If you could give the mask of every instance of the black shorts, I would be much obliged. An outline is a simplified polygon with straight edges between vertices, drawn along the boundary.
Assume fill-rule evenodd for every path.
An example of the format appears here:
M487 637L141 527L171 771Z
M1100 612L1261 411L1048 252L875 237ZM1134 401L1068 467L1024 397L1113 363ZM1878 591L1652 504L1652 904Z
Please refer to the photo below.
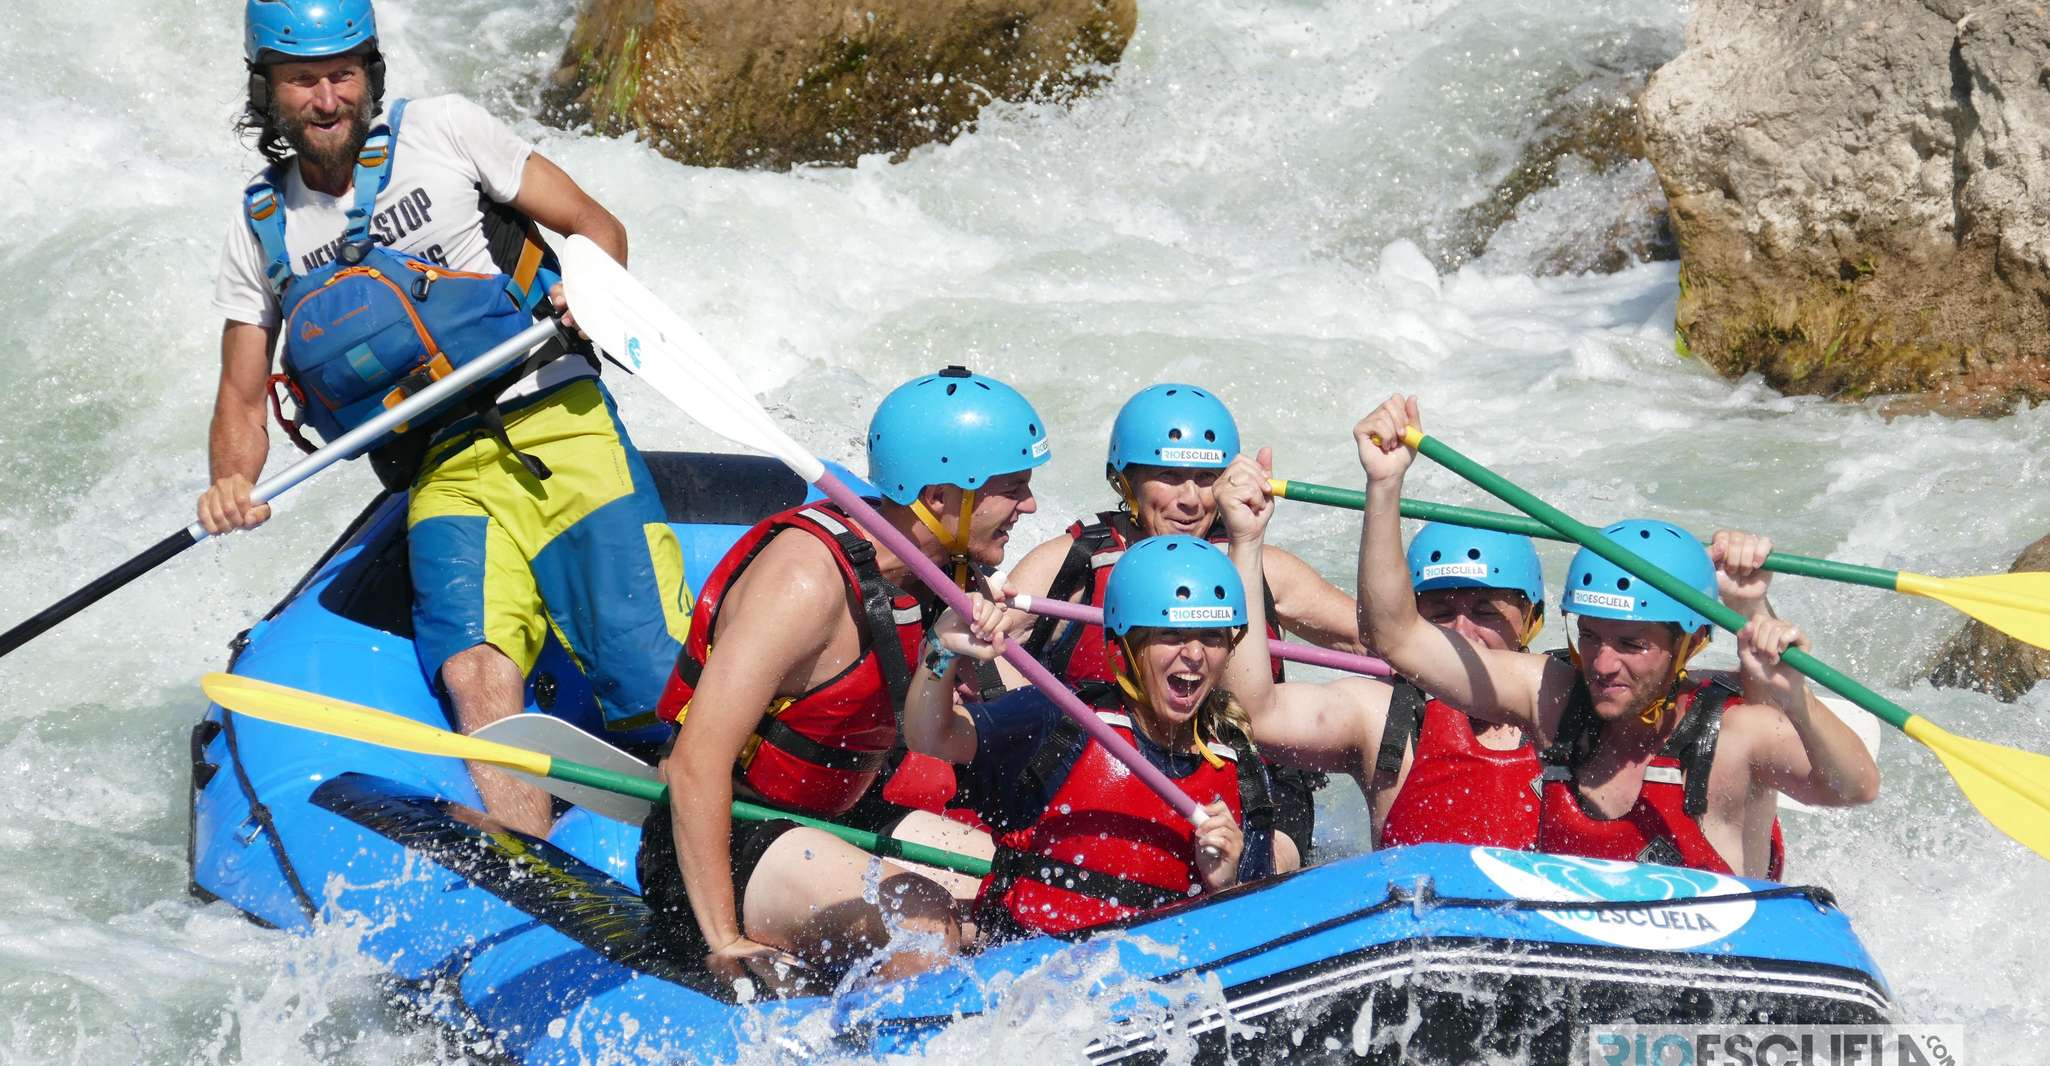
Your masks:
M1310 865L1315 821L1315 791L1326 783L1325 775L1276 765L1270 762L1267 766L1270 782L1270 794L1276 810L1274 830L1287 834L1296 845L1304 866Z
M687 966L700 967L710 949L696 920L685 889L674 844L672 815L668 803L655 804L645 824L637 863L644 901L651 910L651 926L664 954ZM761 822L733 820L730 859L736 917L743 914L745 887L769 847L782 835L801 826L785 818Z

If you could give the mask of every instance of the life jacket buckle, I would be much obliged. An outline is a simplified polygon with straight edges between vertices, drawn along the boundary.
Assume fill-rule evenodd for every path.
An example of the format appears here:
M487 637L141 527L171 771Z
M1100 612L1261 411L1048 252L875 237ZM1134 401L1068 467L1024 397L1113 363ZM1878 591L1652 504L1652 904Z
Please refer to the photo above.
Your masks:
M433 282L439 279L439 273L430 270L423 273L415 279L410 287L411 296L418 302L425 302L428 298L429 291Z
M351 266L359 264L366 258L369 248L369 242L343 242L336 256L344 263Z

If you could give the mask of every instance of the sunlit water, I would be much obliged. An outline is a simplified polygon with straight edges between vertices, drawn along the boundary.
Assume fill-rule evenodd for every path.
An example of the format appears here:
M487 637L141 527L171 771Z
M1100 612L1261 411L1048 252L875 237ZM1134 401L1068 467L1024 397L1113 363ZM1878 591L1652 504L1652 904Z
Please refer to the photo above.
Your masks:
M854 460L872 402L908 375L957 361L1011 380L1050 417L1056 448L1021 546L1106 503L1100 458L1114 408L1137 387L1166 378L1206 383L1232 402L1248 442L1273 445L1285 477L1356 484L1349 424L1394 388L1420 393L1431 430L1583 518L1660 514L1704 532L1719 524L1757 528L1802 553L1952 575L1997 570L2050 526L2050 410L1979 422L1902 419L1725 382L1673 354L1674 266L1652 263L1607 276L1533 277L1538 263L1605 230L1623 205L1656 189L1644 168L1570 179L1532 201L1479 260L1441 272L1465 210L1513 165L1543 103L1594 75L1649 68L1679 48L1683 13L1667 4L1152 1L1113 85L1073 108L994 107L974 134L892 164L778 174L693 170L637 145L544 129L526 116L570 26L571 0L387 3L380 5L396 93L467 92L515 123L628 223L636 272L727 352L799 438L833 459ZM201 703L193 679L224 662L225 641L280 595L372 490L368 471L346 468L302 489L261 533L205 545L4 661L0 731L0 1062L447 1062L463 1052L392 1013L346 927L307 941L267 932L185 895L185 733ZM0 425L0 601L23 616L184 523L202 483L219 322L207 303L222 230L254 159L227 130L240 85L238 6L16 0L0 43L0 138L12 148L0 182L0 393L11 405ZM1974 1061L2028 1061L2045 1042L2050 1000L2037 935L2050 869L1979 820L1928 753L1894 734L1883 751L1884 798L1849 815L1790 818L1791 878L1836 889L1915 1020L1968 1025ZM2009 707L1920 682L1927 657L1957 622L1943 607L1860 589L1785 580L1774 598L1811 629L1824 658L1961 734L2050 751L2050 688ZM1024 1046L1046 1062L1079 1057L1089 1006L1050 990L1022 1000L1022 1030L977 1022L934 1046L951 1062ZM1349 587L1355 517L1289 504L1274 536ZM636 437L649 448L716 444L635 382L615 382ZM1357 796L1331 790L1327 845L1355 847ZM1422 469L1412 496L1485 503L1444 470ZM1545 551L1556 582L1566 553Z

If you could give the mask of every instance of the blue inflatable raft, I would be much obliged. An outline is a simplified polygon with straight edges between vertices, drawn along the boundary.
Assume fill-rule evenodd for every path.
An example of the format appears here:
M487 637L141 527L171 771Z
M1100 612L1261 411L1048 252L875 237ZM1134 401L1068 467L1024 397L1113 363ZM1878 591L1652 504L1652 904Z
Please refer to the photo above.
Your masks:
M304 933L320 922L352 921L408 1006L512 1062L731 1061L762 1040L795 1054L877 1055L915 1051L950 1024L1019 1007L1018 998L1088 987L1105 1023L1088 1050L1094 1063L1318 1056L1336 1061L1566 1061L1590 1024L1764 1021L1786 1024L1870 1023L1892 1017L1891 991L1828 892L1663 867L1444 845L1402 848L1337 861L1191 902L1082 937L1033 939L991 949L935 974L831 995L738 1001L736 991L653 948L634 876L639 829L573 808L544 842L507 831L483 815L464 765L276 726L209 706L192 734L191 887L201 899L225 901L263 924ZM428 688L412 645L403 497L374 501L279 606L235 640L231 670L448 726L448 713ZM648 457L684 546L689 575L700 580L749 523L807 497L807 486L771 461L723 455L657 453ZM529 707L599 731L587 689L560 647L550 647L529 682Z

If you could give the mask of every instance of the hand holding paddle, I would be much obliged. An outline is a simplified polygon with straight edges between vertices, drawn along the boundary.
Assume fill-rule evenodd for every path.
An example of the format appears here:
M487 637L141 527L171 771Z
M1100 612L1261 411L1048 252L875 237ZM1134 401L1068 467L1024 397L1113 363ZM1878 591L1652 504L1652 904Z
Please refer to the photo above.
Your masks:
M247 496L258 508L340 461L360 455L396 427L426 415L473 384L519 360L556 334L554 321L539 321L438 381L258 485ZM0 657L7 654L123 586L213 535L197 520L0 635ZM235 504L246 524L252 512L242 511L238 493Z
M1796 555L1774 550L1761 561L1763 570L1870 587L1936 600L1988 626L2035 647L2050 649L2050 572L2022 572L1949 578ZM1571 541L1545 524L1524 516L1405 498L1399 505L1403 518L1452 524L1558 541ZM1272 485L1280 498L1359 511L1366 505L1363 492L1301 481L1276 479Z
M1965 796L1996 828L2040 855L2050 859L2050 758L1955 735L1896 705L1798 647L1786 647L1780 657L1788 665L1888 723L1937 754ZM1573 519L1443 443L1422 433L1415 399L1396 397L1363 419L1354 429L1362 463L1374 484L1398 479L1418 453L1426 455L1479 487L1675 599L1725 629L1738 632L1747 620L1590 527Z

